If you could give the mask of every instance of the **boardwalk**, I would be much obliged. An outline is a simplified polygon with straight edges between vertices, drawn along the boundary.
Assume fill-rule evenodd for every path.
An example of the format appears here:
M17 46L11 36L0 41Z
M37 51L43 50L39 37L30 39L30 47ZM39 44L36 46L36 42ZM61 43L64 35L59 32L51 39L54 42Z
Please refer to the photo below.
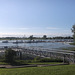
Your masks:
M19 50L17 51L21 52L21 54L30 54L36 56L38 56L46 58L54 58L63 59L63 62L67 61L67 62L71 63L75 63L75 51L61 50L53 50L40 48L28 48L30 47L26 48L27 47L23 48L25 47L21 47L15 50Z
M46 58L56 58L63 59L63 62L67 61L67 62L71 63L75 63L75 51L63 50L56 50L52 49L52 50L49 49L37 48L23 47L11 47L12 49L16 51L17 51L17 55L22 56L24 54L30 54L36 56L38 56ZM0 54L4 53L5 52L5 48L1 48L0 50ZM10 48L10 47L9 47L9 48Z

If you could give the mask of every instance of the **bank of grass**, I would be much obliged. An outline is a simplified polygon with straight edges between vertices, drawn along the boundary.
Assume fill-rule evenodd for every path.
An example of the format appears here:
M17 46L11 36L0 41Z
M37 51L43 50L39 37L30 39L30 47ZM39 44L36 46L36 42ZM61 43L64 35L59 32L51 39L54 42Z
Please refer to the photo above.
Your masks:
M70 47L66 48L62 48L62 50L64 50L75 51L75 47Z
M75 65L63 65L61 66L56 66L42 67L33 67L19 68L5 69L4 68L2 69L1 67L0 71L0 75L75 75Z
M74 51L75 51L75 47L70 47L69 50Z
M75 47L66 47L68 48L63 48L61 49L66 50L75 51ZM69 43L70 45L74 45L75 46L75 43Z
M75 45L75 43L68 43L71 45Z
M65 48L61 48L62 50L66 50L75 51L75 47L69 47ZM75 43L68 43L71 45L75 45Z

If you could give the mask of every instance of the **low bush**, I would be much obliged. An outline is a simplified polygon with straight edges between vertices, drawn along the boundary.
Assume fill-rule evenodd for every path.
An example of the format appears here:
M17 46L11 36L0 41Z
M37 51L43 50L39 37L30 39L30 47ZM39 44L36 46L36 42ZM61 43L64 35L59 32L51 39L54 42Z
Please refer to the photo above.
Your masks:
M40 62L63 62L63 60L56 58L58 59L48 58L44 58L40 59Z

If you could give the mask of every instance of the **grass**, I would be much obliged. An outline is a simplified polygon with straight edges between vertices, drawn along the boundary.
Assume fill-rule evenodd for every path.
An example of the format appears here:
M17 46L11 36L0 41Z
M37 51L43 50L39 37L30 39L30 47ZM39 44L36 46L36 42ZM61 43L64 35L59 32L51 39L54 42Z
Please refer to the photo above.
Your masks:
M75 47L69 47L67 48L61 48L64 50L75 51Z
M68 43L71 45L75 45L75 43Z
M69 47L65 48L61 48L64 50L66 50L75 51L75 47ZM68 43L71 45L75 45L75 43Z
M70 49L68 50L75 51L75 47L70 47L72 48L68 48Z
M2 69L1 67L0 71L0 75L75 75L75 65L64 65L62 66L57 66L43 67L30 67L26 68L28 67L24 68L20 68L6 69Z

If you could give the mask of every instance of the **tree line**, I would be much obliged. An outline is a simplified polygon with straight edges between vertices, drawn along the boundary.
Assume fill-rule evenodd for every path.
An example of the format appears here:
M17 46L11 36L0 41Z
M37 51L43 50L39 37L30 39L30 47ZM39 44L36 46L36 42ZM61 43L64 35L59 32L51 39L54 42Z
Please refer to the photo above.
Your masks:
M63 37L63 36L51 37L46 36L48 35L44 35L41 37L36 37L32 35L28 36L30 37L1 37L0 40L25 40L30 39L28 40L39 39L73 39L75 37L69 36Z

